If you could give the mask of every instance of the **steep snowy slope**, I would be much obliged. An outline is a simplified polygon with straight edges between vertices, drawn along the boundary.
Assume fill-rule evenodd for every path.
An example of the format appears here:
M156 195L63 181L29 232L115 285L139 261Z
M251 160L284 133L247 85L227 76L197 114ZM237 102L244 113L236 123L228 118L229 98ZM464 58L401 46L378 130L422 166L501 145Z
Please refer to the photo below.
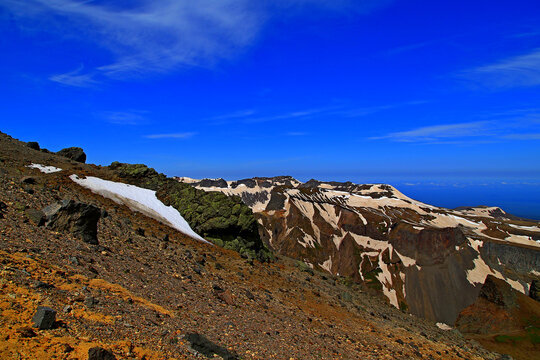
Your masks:
M257 214L264 240L277 252L305 261L309 266L365 282L383 291L393 305L430 319L452 324L461 310L474 302L488 274L506 281L520 292L527 293L531 281L540 272L540 228L538 223L515 218L498 208L477 207L451 210L432 206L409 198L390 185L380 184L362 184L310 181L302 183L291 177L257 178L228 182L222 179L199 180L183 178L177 179L207 191L218 191L228 195L238 195Z

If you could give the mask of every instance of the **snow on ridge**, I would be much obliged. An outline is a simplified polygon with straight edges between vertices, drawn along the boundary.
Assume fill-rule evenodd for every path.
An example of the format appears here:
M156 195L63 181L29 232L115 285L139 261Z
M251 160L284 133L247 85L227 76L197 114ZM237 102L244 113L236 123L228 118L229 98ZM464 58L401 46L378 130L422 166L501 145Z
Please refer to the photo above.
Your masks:
M142 188L132 185L105 180L95 177L90 176L82 179L75 175L69 176L73 181L82 186L89 189L93 192L116 202L127 206L132 210L137 211L168 225L189 236L203 242L210 243L194 232L186 221L174 207L164 205L156 196L156 192L151 190Z
M53 173L58 172L63 170L63 169L52 166L47 166L40 164L34 164L34 163L26 167L33 168L40 170L43 173Z

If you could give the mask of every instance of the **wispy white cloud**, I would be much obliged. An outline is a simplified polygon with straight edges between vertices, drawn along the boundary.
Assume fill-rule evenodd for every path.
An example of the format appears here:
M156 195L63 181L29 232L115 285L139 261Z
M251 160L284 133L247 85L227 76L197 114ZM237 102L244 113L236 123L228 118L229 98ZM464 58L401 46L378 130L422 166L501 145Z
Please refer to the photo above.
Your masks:
M97 115L110 123L120 125L139 125L147 122L145 115L148 112L137 110L132 110L128 111L106 111Z
M292 111L273 115L265 116L249 116L245 117L243 121L246 123L258 123L275 121L282 120L288 120L303 119L316 116L319 116L326 113L327 115L330 111L335 109L335 107L323 107L319 108L316 108L301 110Z
M507 139L518 140L540 140L540 133L525 133L521 134L511 134L503 136L503 137Z
M269 17L283 13L285 9L300 8L306 5L323 7L334 10L349 9L368 11L390 2L386 0L369 0L360 2L349 0L299 0L287 1L283 0L254 2L249 0L142 0L130 2L122 2L122 6L109 2L70 0L2 0L0 7L8 9L17 20L29 20L26 24L38 31L49 31L81 41L95 43L110 53L110 61L84 71L80 69L52 76L51 80L70 86L86 86L104 78L125 79L156 73L165 73L185 67L209 67L219 60L230 58L254 42Z
M464 72L460 75L469 79L492 88L506 88L524 86L533 86L540 85L540 47L530 52L530 53L505 59L496 63L478 67Z
M422 127L406 131L390 133L386 135L369 138L372 140L380 140L385 139L402 142L431 142L438 141L441 139L445 139L463 137L471 137L486 136L489 129L488 127L489 123L488 121L478 121L476 122L461 123L438 125Z
M404 131L392 132L384 135L367 138L370 140L384 140L400 142L454 145L465 144L488 144L496 142L515 140L536 140L540 139L540 115L537 108L532 108L528 109L516 109L493 113L491 119L485 120L448 124L444 124L420 127Z
M182 133L176 133L156 134L152 134L144 136L145 137L151 139L185 139L190 138L196 135L196 133L194 132L186 132Z
M206 120L216 120L213 125L221 125L239 121L247 124L269 122L277 121L306 120L318 117L329 116L344 118L357 118L388 110L405 106L411 106L424 104L429 101L412 101L368 107L362 107L347 105L331 105L313 108L302 109L268 114L254 110L242 110L227 114L215 116Z
M66 86L79 87L86 88L91 87L95 87L98 83L94 78L93 73L84 73L84 66L81 66L76 69L72 71L62 74L58 74L50 76L49 80L59 83Z

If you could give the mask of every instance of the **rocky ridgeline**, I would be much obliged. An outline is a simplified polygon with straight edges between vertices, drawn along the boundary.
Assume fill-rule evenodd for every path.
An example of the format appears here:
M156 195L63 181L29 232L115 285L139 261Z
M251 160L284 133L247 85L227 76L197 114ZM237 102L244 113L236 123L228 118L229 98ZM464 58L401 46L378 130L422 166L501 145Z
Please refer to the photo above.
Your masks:
M141 187L156 191L156 196L166 205L170 205L177 209L193 230L205 238L225 248L234 250L246 257L256 258L261 261L268 261L273 256L261 239L257 223L252 210L237 197L229 197L220 193L209 193L179 182L162 174L142 164L126 164L114 162L109 167L121 181Z
M383 292L393 305L403 310L435 321L453 324L461 310L474 302L487 275L492 274L504 279L523 292L527 292L530 285L540 271L540 228L537 222L516 218L497 208L488 207L445 209L418 202L404 195L390 185L382 184L355 184L351 182L325 182L312 179L303 183L287 175L273 178L254 178L228 182L222 179L208 179L200 180L181 178L177 180L209 192L218 192L240 198L252 208L261 226L263 240L276 252L302 261L315 269L350 278L353 282L362 282Z

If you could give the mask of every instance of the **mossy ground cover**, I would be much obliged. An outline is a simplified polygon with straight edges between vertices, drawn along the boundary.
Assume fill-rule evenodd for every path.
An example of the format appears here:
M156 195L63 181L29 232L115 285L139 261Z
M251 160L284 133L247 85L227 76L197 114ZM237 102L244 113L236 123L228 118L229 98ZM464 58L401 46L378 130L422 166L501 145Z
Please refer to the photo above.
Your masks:
M251 209L242 202L240 198L235 196L231 197L219 192L208 192L194 188L190 185L176 181L142 164L127 164L115 162L108 167L119 177L128 183L156 191L156 196L166 205L170 205L177 209L195 232L218 245L238 252L246 258L256 258L263 262L272 259L272 254L260 238L257 222Z

